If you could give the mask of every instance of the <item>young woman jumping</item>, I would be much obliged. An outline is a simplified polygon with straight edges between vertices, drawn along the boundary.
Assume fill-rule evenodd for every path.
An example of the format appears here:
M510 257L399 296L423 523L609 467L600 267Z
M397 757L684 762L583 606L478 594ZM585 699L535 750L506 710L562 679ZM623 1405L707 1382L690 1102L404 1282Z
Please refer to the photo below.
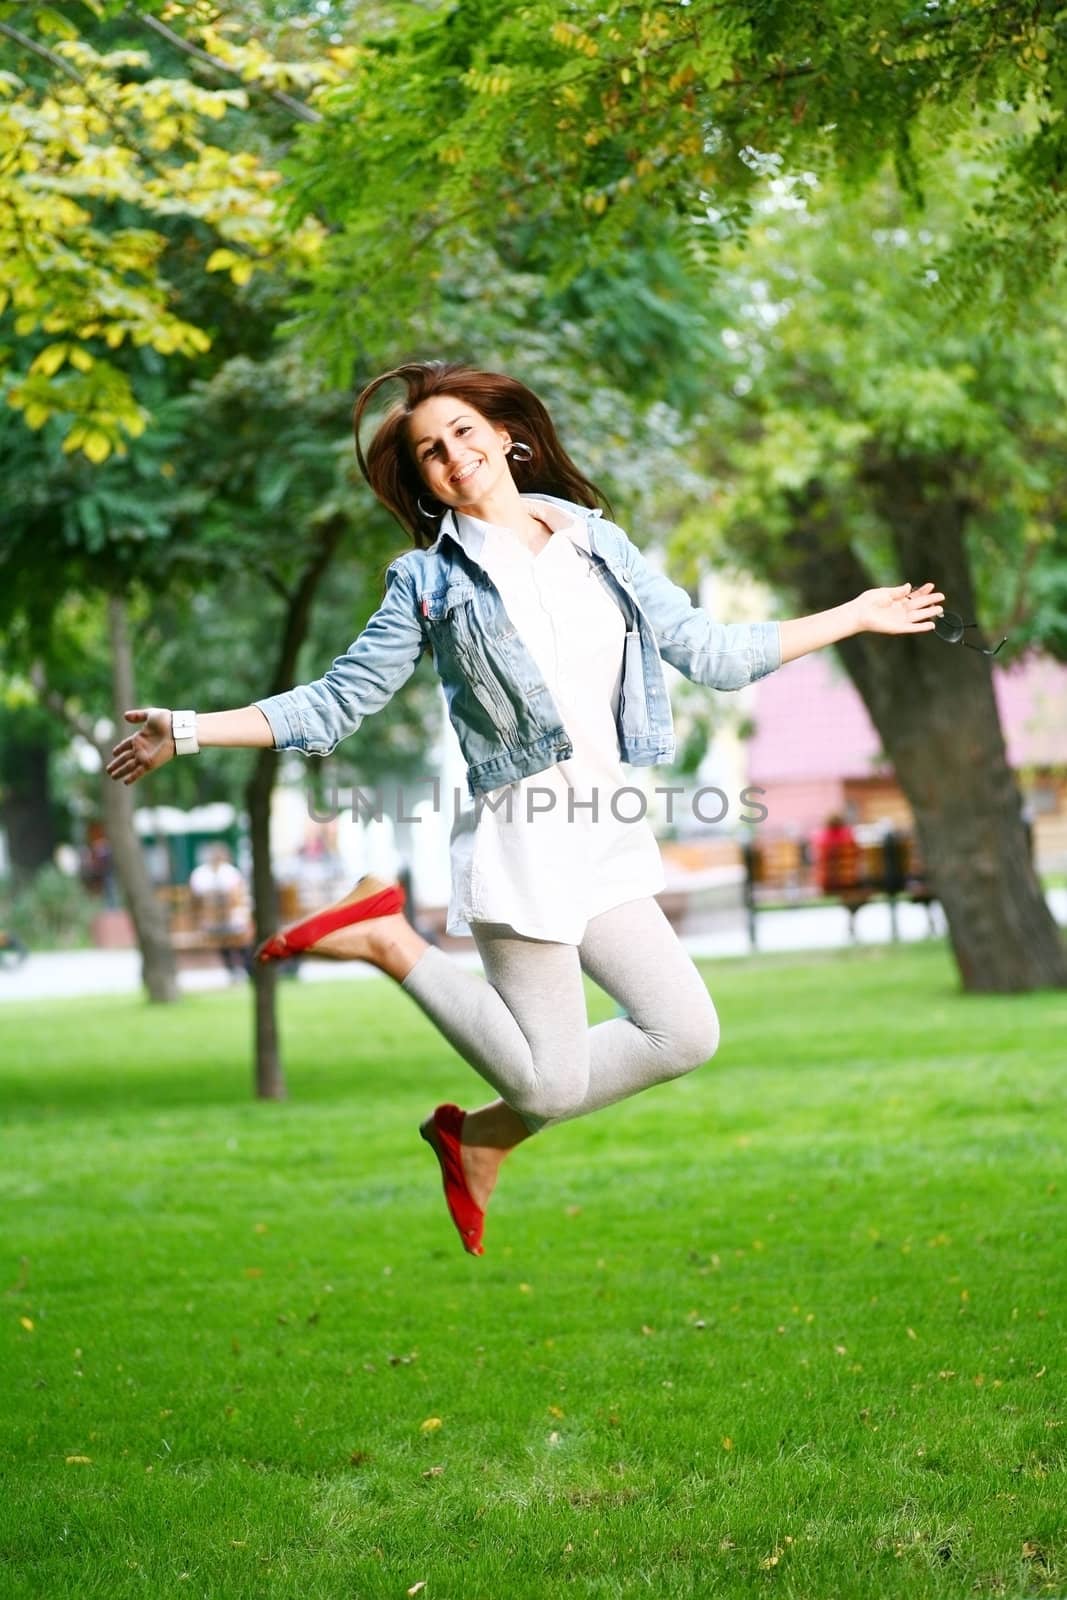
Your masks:
M653 897L665 886L658 848L648 822L624 820L614 799L628 785L621 767L670 761L675 747L663 660L709 688L738 690L790 660L863 631L906 635L932 630L945 598L931 583L872 589L827 612L783 622L721 625L648 564L624 532L601 514L599 493L566 455L545 406L517 379L458 364L407 363L375 380L361 393L355 410L356 455L371 488L415 543L388 567L384 600L359 637L319 680L239 709L202 713L148 707L125 712L136 731L116 745L107 773L129 785L174 757L209 747L271 747L325 756L403 686L424 650L431 651L465 760L473 808L452 829L449 931L471 931L486 978L461 970L408 924L400 888L365 877L343 901L271 937L256 954L264 962L301 952L333 959L367 961L396 980L499 1096L475 1111L440 1105L419 1129L440 1161L448 1209L466 1250L481 1255L485 1211L505 1156L546 1125L591 1112L700 1066L717 1050L720 1024L704 982ZM625 1015L589 1027L582 984L584 971L616 1001ZM387 383L402 388L363 454L359 431L370 399Z

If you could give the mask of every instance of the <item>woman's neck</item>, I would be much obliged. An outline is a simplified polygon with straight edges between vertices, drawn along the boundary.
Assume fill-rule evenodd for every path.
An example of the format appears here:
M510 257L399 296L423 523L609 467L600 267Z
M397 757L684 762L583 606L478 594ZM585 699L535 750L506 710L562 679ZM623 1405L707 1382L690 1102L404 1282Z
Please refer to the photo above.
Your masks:
M466 515L512 533L525 544L530 543L532 537L543 532L545 524L535 514L532 506L521 497L516 487L511 483L488 495L485 499L455 508L457 513Z

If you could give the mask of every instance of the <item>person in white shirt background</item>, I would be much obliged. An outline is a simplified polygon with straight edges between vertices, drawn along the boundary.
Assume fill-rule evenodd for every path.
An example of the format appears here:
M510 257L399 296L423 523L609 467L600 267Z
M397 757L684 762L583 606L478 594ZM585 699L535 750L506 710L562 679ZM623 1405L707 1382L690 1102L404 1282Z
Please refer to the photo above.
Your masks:
M248 897L243 875L232 861L227 845L215 844L210 849L206 860L196 866L190 876L189 887L194 904L199 932L216 941L220 957L231 978L235 979L246 973L250 954Z
M472 931L486 976L466 972L423 940L402 914L403 896L394 886L364 878L344 900L266 941L257 958L278 961L298 950L333 959L369 961L400 984L498 1095L475 1111L440 1105L419 1129L440 1161L447 1206L465 1249L481 1255L485 1209L506 1155L545 1126L595 1110L702 1065L719 1047L719 1019L705 983L653 897L665 886L658 848L648 823L621 821L610 797L626 785L619 754L633 732L622 713L632 665L623 651L639 639L643 685L658 681L658 646L699 681L709 682L706 647L678 653L681 634L702 644L724 631L664 577L653 573L620 529L596 524L601 496L565 453L543 403L519 380L458 365L412 362L368 384L356 405L357 456L372 488L419 547L395 563L407 576L326 678L244 708L201 714L146 707L125 713L138 730L116 745L108 773L131 784L176 755L211 745L323 749L317 725L352 731L369 707L344 703L345 663L357 663L376 710L412 670L430 623L431 587L486 585L504 611L504 639L519 638L565 739L508 747L498 725L486 734L485 655L495 641L440 635L448 620L436 618L435 664L453 693L453 719L462 742L476 720L497 754L479 765L508 775L454 832L449 928ZM860 631L907 635L932 630L944 596L928 583L873 589L830 611L777 624L736 625L728 688ZM358 440L368 402L389 382L406 390L379 423L365 459ZM623 1014L589 1027L582 982L583 971L613 997ZM658 749L656 731L670 726L652 688L644 748ZM398 635L417 641L399 673L383 659ZM378 684L366 641L383 640ZM456 692L455 674L467 679L470 697ZM423 617L417 630L397 606ZM463 606L464 629L479 611Z

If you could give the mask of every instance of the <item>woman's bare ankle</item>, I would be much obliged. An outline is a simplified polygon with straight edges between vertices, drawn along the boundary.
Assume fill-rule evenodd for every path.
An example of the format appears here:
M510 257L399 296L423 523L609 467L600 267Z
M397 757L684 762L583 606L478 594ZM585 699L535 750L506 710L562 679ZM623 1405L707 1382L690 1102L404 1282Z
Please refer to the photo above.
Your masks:
M398 982L402 982L430 946L400 912L377 920L375 924L368 928L368 954L366 959Z
M490 1104L467 1113L463 1124L462 1143L476 1148L500 1152L500 1161L512 1149L532 1135L531 1131L516 1111L500 1099Z

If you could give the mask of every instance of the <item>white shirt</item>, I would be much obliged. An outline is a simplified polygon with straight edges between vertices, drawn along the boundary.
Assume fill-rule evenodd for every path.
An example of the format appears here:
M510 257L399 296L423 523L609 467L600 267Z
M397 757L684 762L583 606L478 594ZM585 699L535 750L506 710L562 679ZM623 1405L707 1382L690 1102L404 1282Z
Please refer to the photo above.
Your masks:
M505 611L542 674L573 747L573 756L539 773L492 791L485 805L465 811L452 829L452 895L447 924L449 933L466 933L471 920L505 923L524 936L579 945L589 919L624 902L660 893L665 881L658 847L637 792L621 771L616 724L625 631L624 616L589 563L575 549L576 543L589 548L585 524L539 502L536 514L555 529L546 545L535 555L510 531L470 519L485 537L479 559L501 595Z
M189 890L198 903L201 917L214 928L240 932L246 928L248 919L244 879L238 868L228 860L216 863L204 862L194 869L189 880Z

